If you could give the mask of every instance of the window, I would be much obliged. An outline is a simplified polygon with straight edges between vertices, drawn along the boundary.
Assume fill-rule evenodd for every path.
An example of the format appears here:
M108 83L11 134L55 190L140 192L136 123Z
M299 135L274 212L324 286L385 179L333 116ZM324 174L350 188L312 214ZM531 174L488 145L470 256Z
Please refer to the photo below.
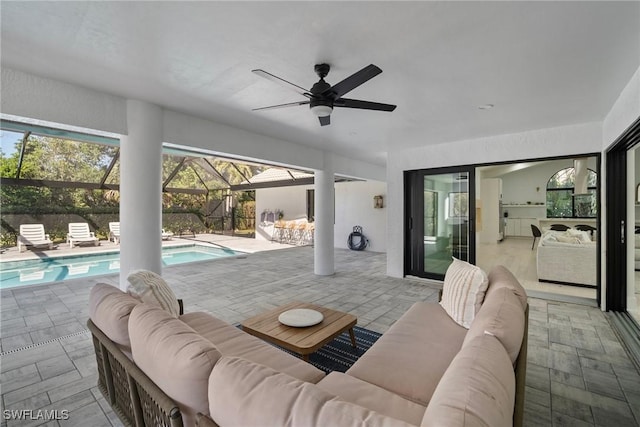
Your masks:
M547 184L546 200L547 214L547 218L595 218L597 215L597 199L596 195L597 187L597 175L594 171L589 169L587 175L587 193L583 194L575 194L575 168L569 167L556 172L549 180Z

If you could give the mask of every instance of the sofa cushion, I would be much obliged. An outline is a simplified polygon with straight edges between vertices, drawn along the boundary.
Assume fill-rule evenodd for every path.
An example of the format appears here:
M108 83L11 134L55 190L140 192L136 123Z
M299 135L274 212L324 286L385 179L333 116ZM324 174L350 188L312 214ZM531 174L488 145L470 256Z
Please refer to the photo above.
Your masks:
M94 324L126 354L131 359L131 346L128 328L129 319L131 312L136 305L140 304L140 300L135 298L116 287L105 283L99 283L92 287L89 297L89 316Z
M345 427L368 426L409 427L406 423L374 412L357 405L342 401L332 394L320 389L317 385L301 381L267 367L244 359L226 356L221 358L214 368L209 379L209 396L210 416L220 426L294 426L317 427L338 426Z
M518 298L524 311L528 303L526 291L512 273L506 267L499 265L493 268L488 275L489 281L489 285L485 296L485 300L489 294L503 287L509 288Z
M182 413L185 426L194 426L197 412L208 414L207 388L209 375L221 355L212 343L202 337L186 324L155 305L143 303L135 307L131 314L129 325L133 359L138 366L153 382L178 404Z
M467 330L453 321L438 303L417 302L381 336L375 344L348 370L347 374L376 385L424 406L428 404L437 385L453 358L461 348Z
M452 362L439 383L425 412L421 425L425 427L490 426L494 427L511 426L513 422L513 412L515 396L515 375L507 353L495 337L488 335L481 335L465 345Z
M180 319L216 346L221 353L226 356L238 356L272 368L301 380L316 383L325 376L324 372L305 362L223 321L203 312L195 312L182 315Z
M591 242L591 238L589 232L575 229L571 228L570 227L567 231L566 229L566 235L572 237L576 237L580 244L581 243L587 243Z
M563 243L577 244L581 244L581 242L579 238L575 236L567 235L560 235L556 237L557 241Z
M463 348L475 338L487 334L495 336L502 344L505 348L513 364L519 353L523 338L524 332L525 315L519 300L512 290L505 287L503 287L488 294L469 331L464 339Z
M413 425L419 425L426 409L424 406L415 403L375 385L366 382L347 374L333 371L316 385L322 389L330 393L339 397L339 399L367 408L383 415L398 419Z
M133 295L139 298L144 302L158 305L175 317L178 317L180 313L180 307L176 296L166 281L160 276L153 272L145 270L138 270L130 274L127 278L130 284L128 291Z
M488 284L488 279L483 270L478 267L457 259L453 257L453 261L446 271L443 287L442 299L440 304L451 317L452 319L465 328L469 328L473 320L483 301Z

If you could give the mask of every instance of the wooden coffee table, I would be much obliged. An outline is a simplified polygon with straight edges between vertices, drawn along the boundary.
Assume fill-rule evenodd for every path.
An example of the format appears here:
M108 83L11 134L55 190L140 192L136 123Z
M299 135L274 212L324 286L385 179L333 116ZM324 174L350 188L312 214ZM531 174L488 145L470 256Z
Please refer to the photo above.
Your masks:
M301 355L304 361L309 361L309 355L345 331L349 331L352 345L357 349L353 328L357 322L357 318L353 315L312 304L301 302L293 302L250 318L241 323L242 329L248 333ZM324 317L323 321L317 325L306 327L292 327L281 324L278 320L279 314L292 309L312 309L321 312Z

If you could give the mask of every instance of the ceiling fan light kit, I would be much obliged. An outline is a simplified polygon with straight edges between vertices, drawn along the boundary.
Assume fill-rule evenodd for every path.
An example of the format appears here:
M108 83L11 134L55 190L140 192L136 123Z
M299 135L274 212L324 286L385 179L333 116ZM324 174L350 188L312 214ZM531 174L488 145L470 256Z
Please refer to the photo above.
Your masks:
M311 111L318 117L321 117L328 116L332 113L333 109L331 106L325 105L316 105L310 107Z
M309 105L311 111L318 117L321 126L330 125L330 116L334 107L362 109L381 111L395 111L395 105L343 98L341 97L382 72L380 68L372 64L355 73L333 86L327 83L324 79L330 71L330 66L326 64L316 64L314 68L316 73L320 78L309 91L301 87L260 69L252 70L255 74L289 88L309 99L307 100L253 109L253 111L283 108L292 106Z

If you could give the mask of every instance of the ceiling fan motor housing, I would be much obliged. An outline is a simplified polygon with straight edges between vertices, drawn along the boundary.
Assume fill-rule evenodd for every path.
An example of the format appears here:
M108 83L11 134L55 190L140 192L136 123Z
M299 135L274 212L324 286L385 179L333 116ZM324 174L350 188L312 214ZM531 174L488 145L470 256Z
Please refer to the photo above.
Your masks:
M319 97L322 93L331 88L331 85L327 83L324 79L321 79L321 80L314 84L310 91L313 95L318 95Z
M310 109L314 110L313 109L318 106L325 106L333 109L333 98L325 96L321 96L324 92L331 88L331 85L329 84L321 78L318 82L314 84L310 91L314 96L310 98Z

